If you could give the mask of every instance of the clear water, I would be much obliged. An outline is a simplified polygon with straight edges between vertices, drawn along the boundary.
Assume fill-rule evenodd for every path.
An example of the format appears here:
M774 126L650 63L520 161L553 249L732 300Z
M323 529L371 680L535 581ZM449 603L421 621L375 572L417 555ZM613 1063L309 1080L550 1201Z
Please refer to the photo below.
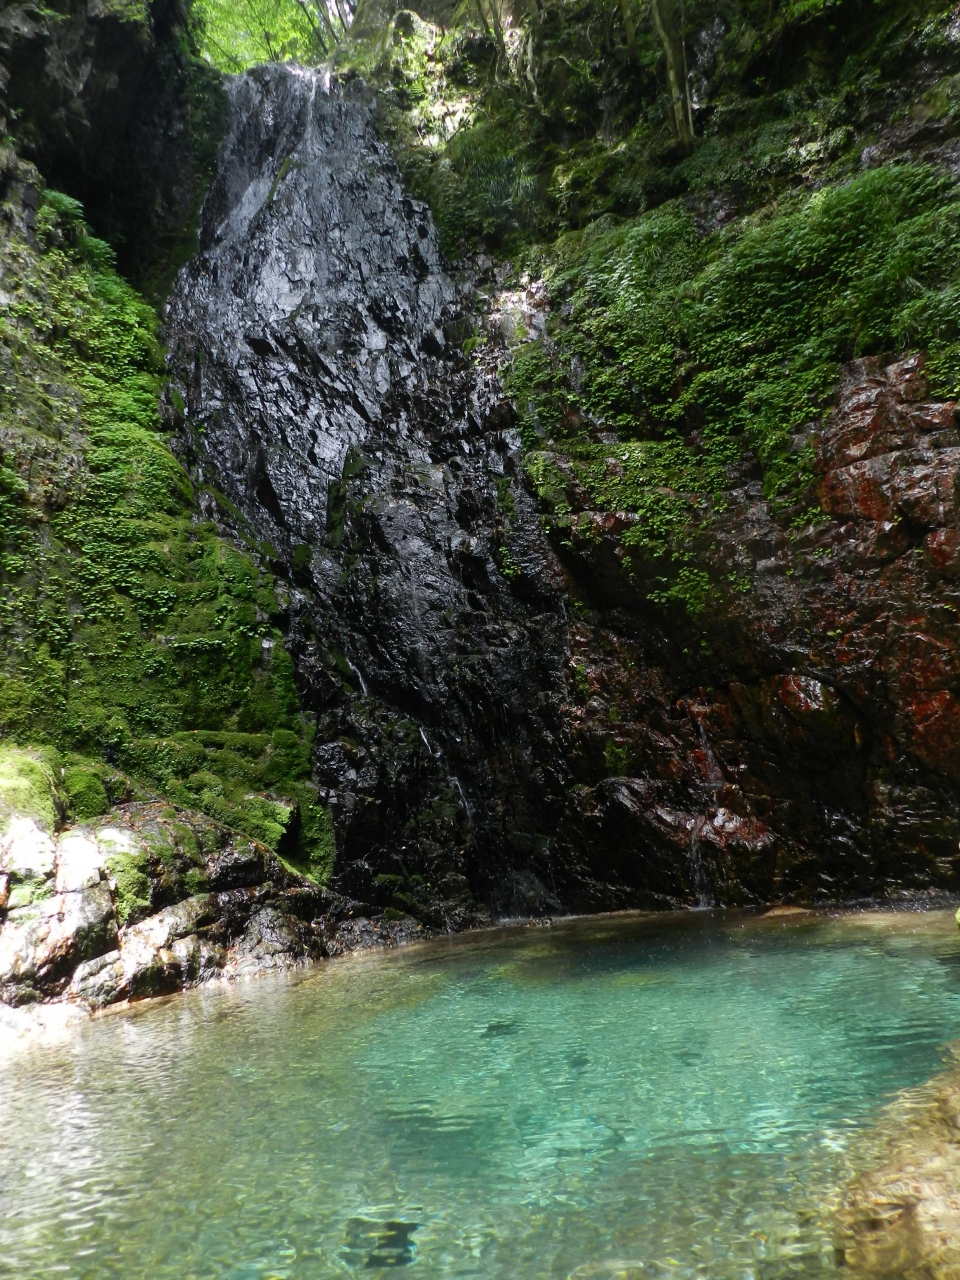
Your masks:
M919 1083L939 1069L941 1045L960 1034L960 940L949 912L769 921L700 915L680 921L619 920L515 931L337 962L294 978L273 977L189 994L95 1021L65 1040L8 1055L0 1068L0 1274L19 1277L263 1280L382 1275L414 1280L483 1276L484 1280L634 1280L642 1276L777 1278L835 1276L830 1214L857 1161L858 1135L893 1091Z

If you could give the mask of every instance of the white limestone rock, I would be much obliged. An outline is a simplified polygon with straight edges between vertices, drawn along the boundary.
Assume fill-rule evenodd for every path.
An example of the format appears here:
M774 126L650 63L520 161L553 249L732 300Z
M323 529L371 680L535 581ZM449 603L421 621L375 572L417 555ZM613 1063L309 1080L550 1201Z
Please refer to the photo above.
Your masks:
M96 838L103 860L115 855L122 854L138 857L144 853L144 846L134 831L114 825L99 827L96 832Z
M99 883L80 891L56 894L9 912L0 934L0 987L51 986L77 962L116 945L117 928L112 897L106 884Z
M15 815L8 820L5 831L0 837L0 870L22 880L43 880L53 875L55 846L53 838L39 826L34 818L22 815Z
M175 904L123 931L120 942L121 990L128 995L146 995L191 980L190 966L195 952L194 944L180 945L203 925L211 921L216 913L210 895L198 895ZM199 950L195 955L199 964Z
M58 893L80 891L99 883L102 878L104 859L97 841L87 832L81 829L64 831L57 843L55 858L55 886Z

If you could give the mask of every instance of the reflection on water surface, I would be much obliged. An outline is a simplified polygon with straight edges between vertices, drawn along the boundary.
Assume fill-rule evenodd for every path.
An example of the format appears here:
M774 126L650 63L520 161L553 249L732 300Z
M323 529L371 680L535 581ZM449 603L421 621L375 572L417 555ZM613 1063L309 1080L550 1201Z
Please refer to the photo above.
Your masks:
M960 940L949 912L759 920L703 915L678 920L619 918L477 936L386 955L347 959L301 975L209 989L101 1019L55 1045L37 1046L7 1059L0 1074L0 1275L247 1280L393 1275L409 1280L480 1276L485 1280L623 1280L659 1276L770 1279L836 1276L829 1216L854 1162L855 1138L888 1095L937 1071L940 1045L960 1035Z

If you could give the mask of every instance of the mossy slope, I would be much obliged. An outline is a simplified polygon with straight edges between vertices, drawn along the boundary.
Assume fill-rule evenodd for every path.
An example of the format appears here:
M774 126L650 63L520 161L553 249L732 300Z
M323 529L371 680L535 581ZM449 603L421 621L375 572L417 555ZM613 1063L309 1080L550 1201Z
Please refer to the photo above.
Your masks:
M275 583L254 552L222 538L215 523L201 517L191 482L167 446L157 410L163 363L152 310L115 272L109 247L89 234L76 201L44 191L35 218L30 217L38 182L22 169L28 183L10 184L3 212L7 232L0 247L0 284L7 302L0 323L0 724L5 740L48 745L64 753L64 784L77 817L89 817L110 797L107 775L121 773L278 849L299 868L319 877L329 872L333 853L332 828L310 782L311 726L299 712L292 663L284 648Z
M704 505L723 508L731 468L748 449L762 467L766 492L796 525L820 517L811 490L809 428L830 406L843 362L867 354L926 348L939 394L955 396L960 382L960 188L950 175L930 165L891 163L809 196L799 194L703 237L682 202L674 201L617 227L601 223L560 240L543 262L556 312L546 339L519 345L507 375L528 448L526 470L543 506L563 525L578 508L631 513L639 518L621 537L632 558L665 559L672 566L650 597L682 599L692 610L701 608L703 584L690 574L695 552L690 525Z
M63 798L57 786L55 768L50 750L29 751L3 744L0 748L0 836L6 830L12 817L23 817L32 819L40 829L50 834L56 830L64 811Z

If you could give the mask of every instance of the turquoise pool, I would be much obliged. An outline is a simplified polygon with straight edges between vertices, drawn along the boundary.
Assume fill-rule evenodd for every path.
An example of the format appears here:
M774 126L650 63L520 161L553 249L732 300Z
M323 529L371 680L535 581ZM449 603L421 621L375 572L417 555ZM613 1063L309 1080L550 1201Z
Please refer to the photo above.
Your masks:
M627 1280L655 1276L772 1280L836 1275L830 1214L857 1161L858 1137L890 1095L936 1072L943 1043L960 1036L960 939L950 911L761 919L700 913L682 918L597 918L543 928L507 930L339 961L300 974L202 990L100 1018L62 1040L15 1051L0 1063L0 1274L19 1277L281 1280L402 1275L405 1280Z

